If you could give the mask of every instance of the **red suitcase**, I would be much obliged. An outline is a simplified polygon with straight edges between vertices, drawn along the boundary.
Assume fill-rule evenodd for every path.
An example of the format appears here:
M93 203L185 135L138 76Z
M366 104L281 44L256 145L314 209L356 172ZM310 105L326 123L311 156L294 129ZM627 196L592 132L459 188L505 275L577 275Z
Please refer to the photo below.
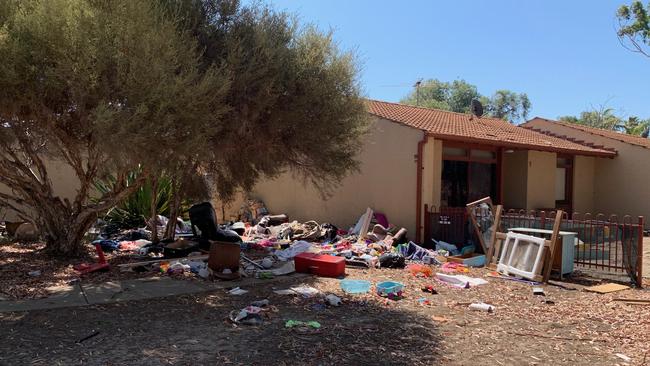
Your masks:
M294 259L296 272L313 274L325 277L338 277L345 274L345 258L329 255L324 255L312 253L299 253Z

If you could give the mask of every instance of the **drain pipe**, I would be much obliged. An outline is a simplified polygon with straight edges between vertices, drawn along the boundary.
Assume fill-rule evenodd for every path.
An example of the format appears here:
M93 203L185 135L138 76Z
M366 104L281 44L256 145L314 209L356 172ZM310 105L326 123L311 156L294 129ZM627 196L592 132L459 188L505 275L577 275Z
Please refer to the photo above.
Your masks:
M416 226L415 241L419 244L421 243L422 213L422 185L423 163L423 149L424 145L427 141L427 136L426 132L423 132L422 140L418 142L417 147L416 167L417 171L416 180L417 187L416 194Z

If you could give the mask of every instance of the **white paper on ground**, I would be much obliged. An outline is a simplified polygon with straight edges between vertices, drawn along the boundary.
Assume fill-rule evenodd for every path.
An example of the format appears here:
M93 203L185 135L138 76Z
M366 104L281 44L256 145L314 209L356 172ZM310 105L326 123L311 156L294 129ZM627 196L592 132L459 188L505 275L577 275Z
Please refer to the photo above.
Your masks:
M234 295L242 295L247 293L249 291L242 289L241 289L238 287L235 288L230 290L229 293L229 294Z
M456 287L463 288L467 287L467 283L471 287L487 284L488 283L485 279L469 277L464 275L449 275L441 273L436 273L437 279L443 282L447 283Z
M280 295L295 295L297 294L307 298L315 296L321 293L318 289L308 286L298 286L296 287L292 287L288 289L280 290L275 290L274 293Z
M261 270L257 272L260 273L270 273L276 276L280 276L290 274L295 272L295 262L293 261L288 261L283 265L277 268L270 270Z

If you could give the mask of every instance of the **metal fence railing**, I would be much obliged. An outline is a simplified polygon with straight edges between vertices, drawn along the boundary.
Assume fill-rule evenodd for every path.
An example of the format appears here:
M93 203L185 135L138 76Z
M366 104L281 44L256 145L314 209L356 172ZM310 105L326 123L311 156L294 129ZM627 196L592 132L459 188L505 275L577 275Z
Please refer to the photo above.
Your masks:
M574 264L583 267L601 271L625 274L635 283L640 286L642 279L644 217L622 216L624 217L573 213L570 217L565 214L560 230L576 233ZM425 216L424 224L426 244L431 244L431 239L440 240L460 246L476 244L477 240L471 227L465 208L448 208L432 209L425 207ZM535 211L519 211L509 210L504 212L501 218L500 231L504 232L511 228L552 229L555 212Z

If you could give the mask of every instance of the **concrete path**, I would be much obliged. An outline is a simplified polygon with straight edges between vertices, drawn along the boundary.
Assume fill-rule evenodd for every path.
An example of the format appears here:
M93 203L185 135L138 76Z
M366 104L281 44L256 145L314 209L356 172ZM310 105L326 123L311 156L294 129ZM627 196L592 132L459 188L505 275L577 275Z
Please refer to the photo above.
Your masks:
M259 284L280 283L308 276L303 274L293 274L265 280L250 278L233 281L206 282L187 280L178 280L167 277L155 277L121 281L111 281L100 284L84 284L80 282L69 286L63 286L49 289L54 295L43 299L8 301L0 301L0 312L15 312L91 305L165 297L212 291L238 286L245 289Z

